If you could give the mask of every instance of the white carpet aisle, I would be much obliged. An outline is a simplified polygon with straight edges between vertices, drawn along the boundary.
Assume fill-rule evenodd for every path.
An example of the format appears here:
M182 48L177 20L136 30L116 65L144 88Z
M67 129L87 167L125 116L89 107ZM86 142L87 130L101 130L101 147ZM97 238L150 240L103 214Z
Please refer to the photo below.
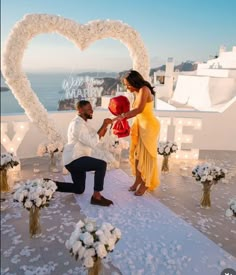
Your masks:
M180 275L199 274L216 275L221 273L224 268L232 268L236 269L236 259L206 237L171 211L150 194L146 194L142 197L135 197L132 192L128 192L128 188L132 183L133 180L120 169L108 171L105 180L105 188L103 192L104 196L114 201L114 206L107 207L94 206L90 204L90 200L93 188L93 173L88 173L86 181L86 190L84 194L80 195L75 195L77 201L82 211L86 216L98 219L98 222L109 222L122 230L122 238L118 243L113 253L109 254L113 265L120 269L123 275L136 275L140 274L161 275L171 274ZM64 176L66 182L71 181L70 176Z

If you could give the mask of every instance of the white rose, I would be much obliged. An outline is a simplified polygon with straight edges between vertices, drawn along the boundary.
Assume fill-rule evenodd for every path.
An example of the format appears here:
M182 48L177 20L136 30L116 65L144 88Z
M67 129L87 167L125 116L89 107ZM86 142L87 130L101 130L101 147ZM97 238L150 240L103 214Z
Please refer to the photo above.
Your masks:
M18 201L18 197L19 195L17 191L13 194L13 199Z
M37 198L35 202L36 206L39 207L42 205L42 199L41 198Z
M109 223L103 223L101 229L105 230L103 229L111 231L113 228L114 230L114 226L113 226Z
M168 147L165 148L165 153L168 154L170 153L170 148Z
M107 244L108 243L108 239L107 238L104 234L102 234L98 236L99 240L102 244Z
M236 199L230 199L229 204L228 202L229 205L234 204L236 203Z
M28 190L24 190L23 193L24 197L27 197L28 195Z
M93 267L94 263L93 258L91 257L86 257L83 262L83 263L86 268L90 268Z
M85 251L86 250L84 246L81 246L79 250L78 257L79 255L79 259L82 259L84 255Z
M105 247L104 244L99 244L96 246L96 250L98 257L103 258L107 256L107 252Z
M85 224L80 220L76 225L75 227L82 228Z
M30 200L26 200L24 206L26 208L31 208L33 204Z
M232 210L236 212L236 204L233 204L230 206L231 210Z
M40 195L43 195L44 193L44 189L40 186L39 185L36 189L36 193Z
M94 248L89 248L88 250L87 248L84 254L85 259L87 257L91 257L95 256L96 253Z
M208 174L207 179L208 181L212 181L213 180L213 176L209 175Z
M23 202L24 198L24 194L23 193L19 193L21 194L18 194L18 198L16 199L20 202Z
M121 231L117 228L115 228L113 232L113 233L119 240L121 237Z
M88 232L86 232L80 235L80 240L82 240L85 245L89 245L88 246L93 244L94 240L93 236Z
M229 217L233 216L233 211L231 209L227 209L225 214L228 218Z
M65 243L66 248L69 250L72 248L72 244L70 240L67 240Z
M172 150L175 151L177 150L177 146L173 145Z
M43 197L42 199L42 203L43 205L46 204L47 200L46 197Z
M31 192L29 196L30 200L35 200L39 197L38 196L37 192Z
M115 244L117 239L116 236L112 235L111 236L108 241L108 245L110 245Z
M85 227L88 232L91 232L95 230L93 229L95 229L93 224L92 223L88 223L88 225L87 223Z
M108 230L104 230L104 234L107 239L110 239L112 236L111 232Z
M49 189L48 189L46 190L45 191L45 196L51 197L51 196L53 192Z
M70 239L72 239L77 241L79 239L80 233L81 235L80 229L78 229L76 228L72 233L70 237Z
M74 254L76 254L79 250L82 245L83 244L79 241L76 241L73 246L72 249Z
M116 244L112 243L108 245L108 249L109 251L113 251L115 247L115 245Z
M102 230L98 229L100 230L98 230L94 233L98 236L103 235L104 234Z

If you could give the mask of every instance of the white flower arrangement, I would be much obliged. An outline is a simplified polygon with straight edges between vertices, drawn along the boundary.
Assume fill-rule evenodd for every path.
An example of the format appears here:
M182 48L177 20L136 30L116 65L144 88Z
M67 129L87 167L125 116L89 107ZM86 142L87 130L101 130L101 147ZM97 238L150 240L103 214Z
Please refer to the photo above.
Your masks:
M230 199L229 204L228 202L229 207L226 211L225 215L228 217L235 216L236 218L236 197L232 198L234 199Z
M86 219L84 222L80 220L75 226L75 230L72 233L70 237L65 244L66 247L75 258L77 260L81 260L83 264L86 268L90 268L94 266L95 261L99 258L102 259L106 257L108 253L113 251L116 243L120 240L121 236L121 231L109 223L104 223L99 227L94 220Z
M22 60L24 56L24 52L31 40L38 35L48 33L57 33L65 37L82 50L86 49L89 45L98 40L108 38L118 39L127 47L133 60L133 68L141 73L145 79L149 79L149 60L148 53L142 40L138 32L126 24L120 21L108 20L100 20L92 21L84 25L78 23L72 20L55 15L45 14L27 14L23 19L15 24L9 35L3 55L1 69L7 84L30 120L36 124L47 136L51 142L60 141L64 141L59 129L55 126L55 122L49 118L47 111L41 103L32 88L27 76L22 69Z
M19 163L17 157L15 156L11 153L7 152L8 153L2 153L1 156L0 170L8 170L9 168L13 168L13 167L18 165Z
M159 142L158 147L158 153L159 155L168 156L173 153L175 153L178 149L178 147L176 143L174 142L166 141L168 142Z
M31 180L28 180L16 190L13 196L14 201L22 203L23 207L29 210L34 206L34 207L41 208L48 206L51 199L53 195L57 188L57 187L54 181L43 179L35 179Z
M50 154L51 155L55 153L58 153L63 152L64 147L63 143L59 142L55 142L53 143L43 143L39 144L37 151L37 155L42 156L46 154Z
M93 157L101 159L105 161L109 164L109 168L118 168L120 164L117 162L120 162L116 159L115 155L121 155L122 150L130 148L129 147L129 142L124 139L120 138L119 138L115 135L111 131L107 131L106 135L100 139L100 141L96 147L92 151L92 155Z
M116 135L112 134L111 136L111 140L109 146L109 151L115 154L121 154L122 150L127 150L129 147L129 142L127 140L120 138L119 139Z
M202 183L208 183L213 181L213 183L217 183L221 178L225 178L227 171L226 169L223 169L211 164L207 163L203 163L196 166L192 171L192 176L197 180L195 181L199 181Z

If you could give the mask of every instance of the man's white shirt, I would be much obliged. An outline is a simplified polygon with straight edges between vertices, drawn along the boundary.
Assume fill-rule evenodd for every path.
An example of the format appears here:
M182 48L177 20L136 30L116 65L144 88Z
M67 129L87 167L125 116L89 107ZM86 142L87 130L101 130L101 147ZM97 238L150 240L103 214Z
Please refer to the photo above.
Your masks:
M79 116L76 116L70 123L68 129L67 135L68 139L68 143L64 146L63 157L64 166L70 163L74 160L84 156L91 156L92 150L96 147L99 142L99 135L98 135L96 130L89 125L89 123Z

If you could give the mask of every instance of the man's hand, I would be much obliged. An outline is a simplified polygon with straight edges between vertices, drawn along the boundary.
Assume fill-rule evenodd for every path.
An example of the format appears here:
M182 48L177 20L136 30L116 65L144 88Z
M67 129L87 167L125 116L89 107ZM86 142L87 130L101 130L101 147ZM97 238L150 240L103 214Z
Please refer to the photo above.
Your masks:
M97 134L98 132L99 138L100 138L104 136L107 130L108 125L111 124L112 124L112 119L108 118L106 118L106 120L105 118L101 127L98 131Z
M105 119L104 119L103 123L103 127L107 127L109 124L112 124L112 119L108 118L107 118Z

